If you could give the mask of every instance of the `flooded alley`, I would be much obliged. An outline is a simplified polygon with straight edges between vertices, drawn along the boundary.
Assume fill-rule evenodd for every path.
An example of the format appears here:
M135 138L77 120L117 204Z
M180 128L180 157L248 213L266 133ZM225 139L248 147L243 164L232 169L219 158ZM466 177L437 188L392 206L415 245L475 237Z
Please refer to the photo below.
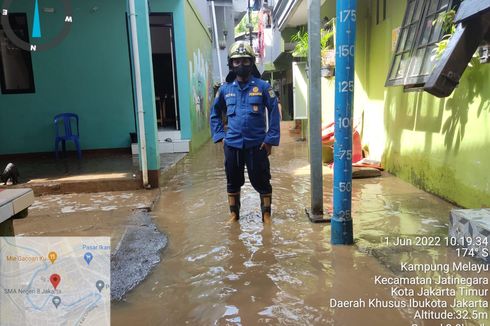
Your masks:
M490 326L490 0L155 0L27 1L0 0L0 243L0 326L29 325L206 326L210 325L459 326Z
M386 173L379 178L354 180L353 194L354 246L330 246L330 224L311 224L304 213L309 204L309 169L306 143L297 141L286 133L280 147L274 149L271 159L273 194L273 223L266 227L261 222L259 197L247 181L242 190L241 218L239 223L229 223L222 146L208 143L199 151L188 156L163 176L160 200L152 213L156 226L168 236L168 245L162 253L162 261L140 285L126 295L123 301L112 303L112 325L255 325L268 323L275 325L440 325L440 319L417 318L416 308L396 304L414 298L436 300L438 296L417 294L423 286L416 284L402 286L406 293L394 290L388 281L402 277L438 277L446 274L442 271L406 271L401 263L440 265L452 262L476 262L467 258L458 258L454 249L443 246L392 245L391 240L400 237L413 239L417 236L446 237L448 232L448 215L453 206ZM479 325L487 320L486 309L480 307L471 310L476 318L465 318L466 325ZM330 210L332 197L331 174L325 173L324 178L325 209ZM339 308L339 302L345 300L356 302L375 300L377 308L361 307ZM474 284L470 288L480 289L481 300L488 300L488 285ZM487 272L464 272L464 277L489 277ZM437 306L422 309L442 312L454 309ZM439 286L453 288L461 298L457 285ZM390 302L395 307L385 307L382 302Z

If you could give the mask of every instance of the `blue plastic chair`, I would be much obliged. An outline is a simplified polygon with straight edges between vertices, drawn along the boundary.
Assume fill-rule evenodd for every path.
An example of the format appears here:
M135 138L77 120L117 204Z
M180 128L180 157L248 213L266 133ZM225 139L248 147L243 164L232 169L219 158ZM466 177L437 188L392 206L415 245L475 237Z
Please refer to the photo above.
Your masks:
M66 152L66 141L73 141L76 147L78 155L78 159L81 160L81 151L79 137L79 119L77 114L71 113L62 113L54 116L54 123L56 131L55 144L55 155L57 160L59 156L58 153L59 142L62 142L62 146L63 152ZM73 133L72 128L72 121L76 122L76 133ZM64 128L60 128L62 123Z

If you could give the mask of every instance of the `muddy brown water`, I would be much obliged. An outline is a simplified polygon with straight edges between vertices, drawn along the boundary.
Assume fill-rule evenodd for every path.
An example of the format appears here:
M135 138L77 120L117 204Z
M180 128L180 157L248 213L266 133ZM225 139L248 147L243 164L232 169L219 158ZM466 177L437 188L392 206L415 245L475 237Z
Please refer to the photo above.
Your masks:
M373 280L377 275L392 276L400 273L400 261L446 261L457 258L446 248L393 248L382 243L384 236L426 234L445 236L447 232L447 217L452 206L387 174L379 178L355 180L353 194L353 211L356 246L330 246L330 226L326 224L310 224L303 210L309 206L309 180L306 142L295 142L294 137L283 138L281 147L274 150L271 160L273 180L273 224L265 227L261 222L258 195L248 183L242 188L241 219L239 223L228 223L228 217L222 147L209 143L200 151L187 157L165 175L162 182L161 199L152 213L157 227L168 235L169 243L162 255L162 261L142 284L126 295L124 301L112 303L112 325L119 325L400 325L440 325L438 321L414 321L412 310L382 308L337 309L330 307L330 299L347 300L378 298L382 300L393 300L389 286L375 285ZM325 209L331 209L331 176L326 175L324 185Z

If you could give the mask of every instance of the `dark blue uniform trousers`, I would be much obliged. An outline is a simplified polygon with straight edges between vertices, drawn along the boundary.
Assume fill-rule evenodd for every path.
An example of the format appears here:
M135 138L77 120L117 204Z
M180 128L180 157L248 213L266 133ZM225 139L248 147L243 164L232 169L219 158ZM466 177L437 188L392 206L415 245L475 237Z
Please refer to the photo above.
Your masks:
M264 147L261 151L258 146L245 149L239 149L231 147L225 144L224 146L225 162L225 168L227 180L227 193L235 193L239 192L245 181L244 174L244 168L246 164L249 179L254 189L261 194L268 194L272 193L272 188L270 182L271 177L270 172L270 166L267 152Z

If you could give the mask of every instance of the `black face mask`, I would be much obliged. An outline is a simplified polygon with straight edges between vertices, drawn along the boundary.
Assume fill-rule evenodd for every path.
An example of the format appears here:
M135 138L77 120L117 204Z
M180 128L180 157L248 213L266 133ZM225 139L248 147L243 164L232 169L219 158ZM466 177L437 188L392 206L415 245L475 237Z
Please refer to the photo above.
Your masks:
M244 66L245 65L240 65L236 67L233 67L233 72L237 74L236 75L243 78L247 78L250 76L252 69L252 65Z

